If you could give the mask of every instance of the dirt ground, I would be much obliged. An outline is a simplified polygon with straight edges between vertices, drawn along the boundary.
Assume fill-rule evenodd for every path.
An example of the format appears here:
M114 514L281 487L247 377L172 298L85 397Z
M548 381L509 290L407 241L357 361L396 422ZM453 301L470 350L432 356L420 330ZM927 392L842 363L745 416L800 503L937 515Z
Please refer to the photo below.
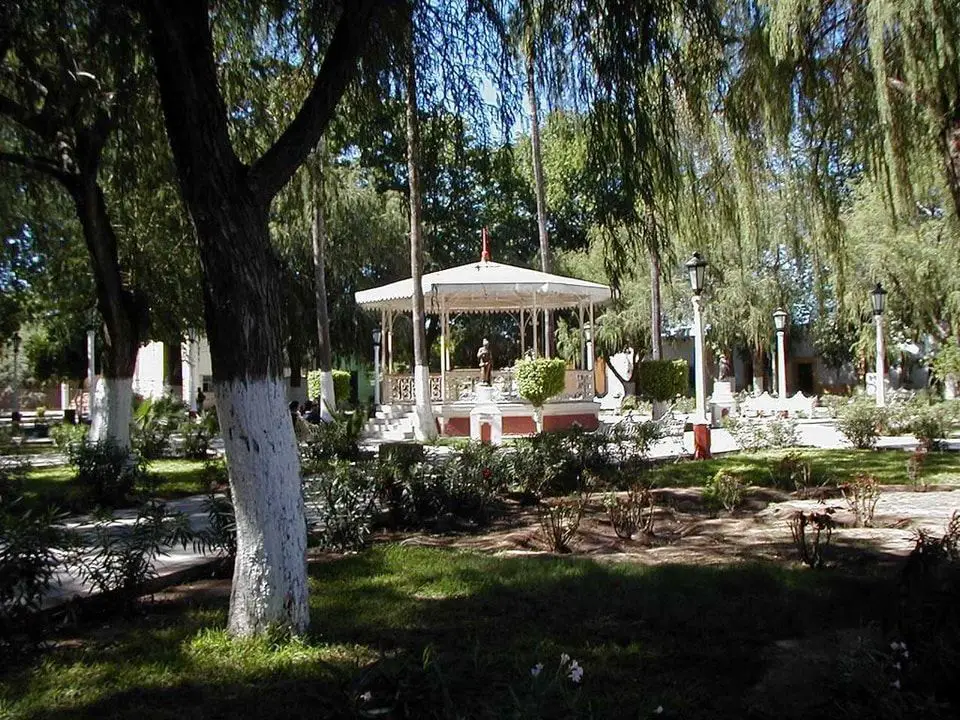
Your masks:
M954 511L960 511L960 487L923 492L904 487L886 487L877 503L872 527L856 528L854 515L841 495L817 499L799 499L789 494L763 488L752 488L745 493L743 507L734 512L711 513L703 503L700 489L658 489L653 492L656 507L653 535L638 535L628 540L617 537L603 507L603 496L593 495L571 548L573 554L600 560L628 561L647 565L668 564L722 564L752 560L797 561L787 518L796 511L834 509L835 528L827 560L854 564L903 558L913 549L918 528L940 535ZM403 544L458 548L508 555L549 552L540 530L536 510L508 500L502 516L481 531L387 536Z

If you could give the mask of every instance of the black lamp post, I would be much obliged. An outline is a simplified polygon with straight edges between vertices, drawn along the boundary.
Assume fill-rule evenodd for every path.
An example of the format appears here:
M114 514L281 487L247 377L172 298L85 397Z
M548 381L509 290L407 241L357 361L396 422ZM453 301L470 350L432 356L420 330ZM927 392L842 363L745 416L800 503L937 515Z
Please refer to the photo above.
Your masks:
M884 361L885 357L885 346L883 332L883 318L887 292L882 286L878 281L871 295L876 328L876 407L885 407Z
M705 274L708 263L696 251L686 265L692 292L695 348L695 389L696 407L694 420L694 458L703 459L710 457L710 443L709 424L706 413L706 380L704 360L704 332L701 308L701 295L705 286Z
M380 352L382 336L382 330L376 326L372 332L372 337L374 348L374 400L375 406L380 406Z

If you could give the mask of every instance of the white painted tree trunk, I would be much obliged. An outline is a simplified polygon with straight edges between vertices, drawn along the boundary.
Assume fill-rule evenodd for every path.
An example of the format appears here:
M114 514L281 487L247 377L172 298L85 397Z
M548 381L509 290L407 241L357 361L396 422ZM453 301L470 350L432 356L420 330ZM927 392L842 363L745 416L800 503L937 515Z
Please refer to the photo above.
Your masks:
M415 431L416 439L420 442L434 442L437 437L436 423L432 409L431 399L429 370L427 366L416 365L414 374L415 396Z
M320 390L321 418L323 422L331 422L333 419L333 413L336 409L336 403L335 388L332 371L321 371L320 380Z
M273 626L288 628L298 634L308 627L309 617L306 565L306 523L300 483L299 457L286 401L286 390L283 380L258 380L217 383L215 387L218 414L225 446L237 526L237 549L228 624L229 632L236 636L254 636Z
M944 380L944 398L948 400L956 399L958 396L958 376L949 373Z
M535 406L533 412L533 417L535 424L536 431L538 434L543 432L543 408Z
M91 424L88 437L91 442L111 440L120 448L130 449L130 427L132 416L132 377L115 378L101 377L96 383L90 411L91 415Z

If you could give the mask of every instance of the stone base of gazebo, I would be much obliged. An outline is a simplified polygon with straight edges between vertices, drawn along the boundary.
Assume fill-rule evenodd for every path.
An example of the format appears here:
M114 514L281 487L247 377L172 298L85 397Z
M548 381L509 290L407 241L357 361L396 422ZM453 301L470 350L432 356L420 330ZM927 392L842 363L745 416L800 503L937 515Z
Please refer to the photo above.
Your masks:
M599 426L599 404L588 401L560 401L546 404L543 409L544 431L567 430L577 424L585 430L596 430ZM476 405L472 400L434 405L435 412L441 420L442 435L452 437L470 437L470 415ZM496 404L502 416L502 435L527 435L537 432L532 407L529 403L512 401L502 401Z

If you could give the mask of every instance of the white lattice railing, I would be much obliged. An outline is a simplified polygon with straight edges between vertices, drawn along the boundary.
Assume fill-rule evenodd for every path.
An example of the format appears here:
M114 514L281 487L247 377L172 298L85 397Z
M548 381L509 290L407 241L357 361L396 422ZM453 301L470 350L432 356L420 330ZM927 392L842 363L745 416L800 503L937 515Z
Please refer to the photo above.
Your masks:
M470 401L475 397L476 387L480 380L479 371L474 369L455 369L448 372L446 376L446 393L442 393L442 380L439 374L431 375L430 380L431 401L436 402ZM592 400L594 396L593 372L582 370L567 370L564 390L553 400ZM415 403L415 392L413 375L386 375L383 380L383 403ZM492 384L498 397L506 400L519 399L515 388L512 369L503 369L492 372Z

